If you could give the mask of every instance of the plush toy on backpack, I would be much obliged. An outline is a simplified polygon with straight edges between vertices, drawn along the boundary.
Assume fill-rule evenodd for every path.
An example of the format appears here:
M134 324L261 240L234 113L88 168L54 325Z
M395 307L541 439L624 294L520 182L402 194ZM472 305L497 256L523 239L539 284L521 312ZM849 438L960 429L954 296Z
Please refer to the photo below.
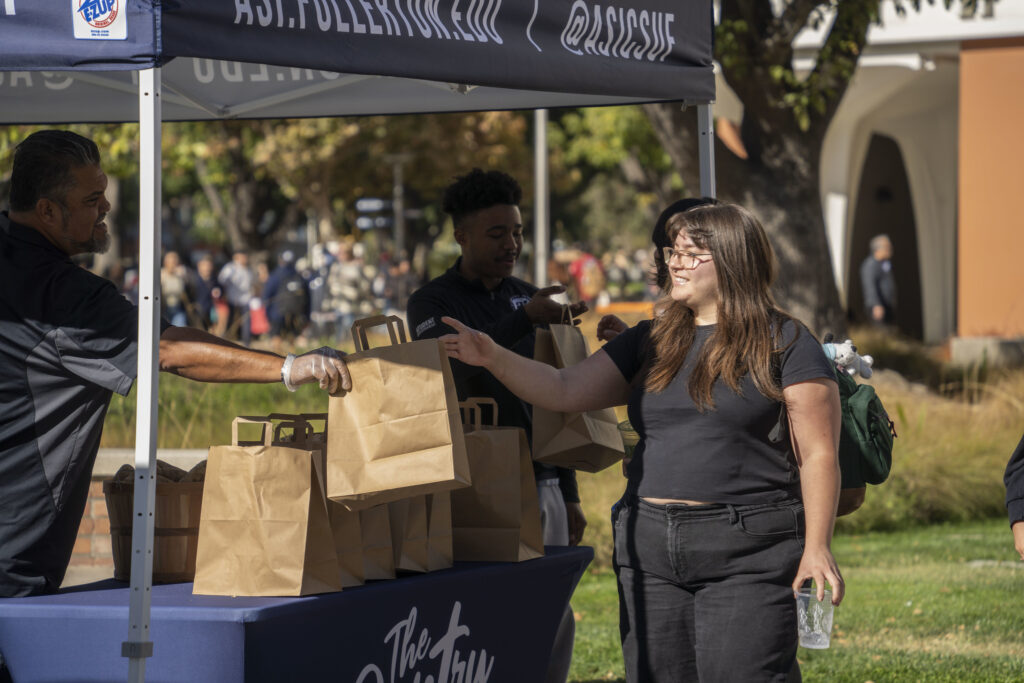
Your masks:
M893 440L896 436L894 425L872 386L858 383L853 378L855 372L870 378L873 358L859 355L850 339L841 344L833 343L830 334L825 337L823 347L826 354L836 364L836 380L839 386L842 422L840 435L839 456L842 481L838 515L848 514L858 508L863 502L866 484L880 484L888 477L892 460Z
M851 375L859 374L866 379L871 377L872 373L873 358L869 355L859 355L851 339L847 339L844 343L827 342L823 344L826 355L841 369Z

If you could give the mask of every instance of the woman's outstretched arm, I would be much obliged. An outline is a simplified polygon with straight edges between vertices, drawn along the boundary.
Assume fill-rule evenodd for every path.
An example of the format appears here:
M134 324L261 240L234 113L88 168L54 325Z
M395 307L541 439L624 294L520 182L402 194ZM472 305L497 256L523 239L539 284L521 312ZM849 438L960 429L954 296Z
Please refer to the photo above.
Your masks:
M457 330L456 334L445 335L440 338L448 355L466 364L484 367L515 394L528 403L551 410L566 412L580 412L625 404L629 395L629 384L603 348L577 364L562 370L520 355L497 344L486 334L468 327L459 321L446 316L442 321Z

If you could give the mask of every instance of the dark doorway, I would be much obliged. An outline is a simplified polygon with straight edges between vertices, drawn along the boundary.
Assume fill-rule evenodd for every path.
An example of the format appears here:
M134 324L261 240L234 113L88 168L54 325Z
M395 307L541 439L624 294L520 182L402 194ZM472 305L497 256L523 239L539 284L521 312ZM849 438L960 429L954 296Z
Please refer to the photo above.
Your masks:
M896 326L903 335L919 340L923 338L923 322L916 224L912 205L910 189L901 152L897 143L892 138L875 134L870 141L858 189L849 249L848 308L851 321L859 323L867 322L859 272L861 263L869 254L869 241L877 234L888 234L893 244L892 264L897 288Z

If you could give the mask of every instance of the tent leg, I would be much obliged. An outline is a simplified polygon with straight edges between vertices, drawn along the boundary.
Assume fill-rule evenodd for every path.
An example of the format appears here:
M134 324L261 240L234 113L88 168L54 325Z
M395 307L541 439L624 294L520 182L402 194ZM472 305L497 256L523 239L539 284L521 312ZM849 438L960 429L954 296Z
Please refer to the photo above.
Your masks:
M129 658L129 682L144 682L146 658L152 656L153 644L150 640L150 616L154 536L154 507L156 472L155 460L157 429L159 306L159 251L161 243L161 141L160 68L141 70L139 79L140 125L140 247L137 392L135 470L130 597L130 628L127 641L122 643L122 656Z
M714 148L714 126L712 107L711 103L697 105L698 117L700 175L700 184L701 196L715 198L716 194Z
M547 133L548 109L536 109L534 117L535 126L534 147L535 175L534 210L535 227L534 232L534 284L541 288L547 286L547 265L550 254L550 238L548 214L549 202L548 171L548 154Z

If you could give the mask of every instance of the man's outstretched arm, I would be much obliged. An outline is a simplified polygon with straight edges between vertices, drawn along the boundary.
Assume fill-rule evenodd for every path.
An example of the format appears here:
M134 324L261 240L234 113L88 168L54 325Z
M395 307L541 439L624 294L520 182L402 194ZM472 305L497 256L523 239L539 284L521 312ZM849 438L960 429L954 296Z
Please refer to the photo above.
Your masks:
M185 327L168 327L160 337L159 360L160 370L196 381L228 383L271 383L287 380L286 385L296 386L315 381L332 394L351 389L351 379L347 366L339 353L327 346L293 358L292 362L272 352L246 348L198 329ZM287 369L287 378L282 374Z

